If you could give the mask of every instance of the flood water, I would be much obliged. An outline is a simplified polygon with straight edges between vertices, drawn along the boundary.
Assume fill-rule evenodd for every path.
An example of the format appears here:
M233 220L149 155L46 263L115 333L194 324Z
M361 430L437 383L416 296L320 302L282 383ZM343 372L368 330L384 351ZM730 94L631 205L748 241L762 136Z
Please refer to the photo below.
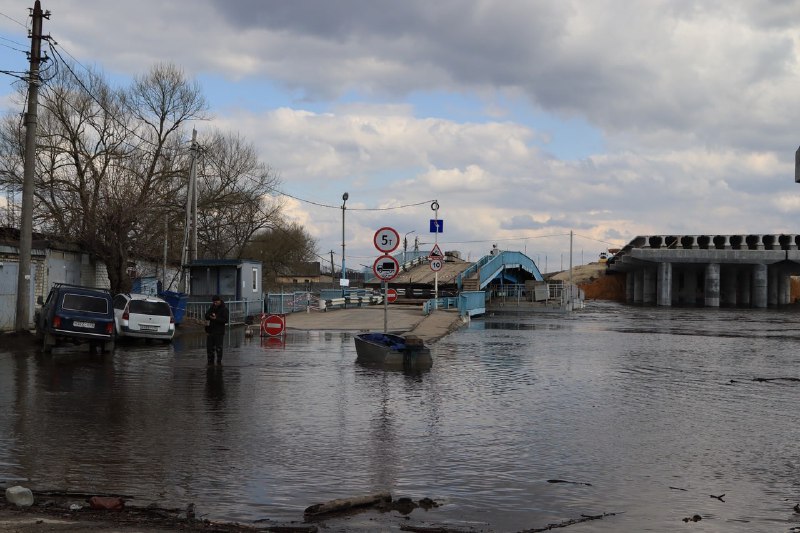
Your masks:
M114 353L101 358L79 349L65 349L48 356L3 345L0 352L0 482L50 489L132 495L137 503L181 507L192 501L207 519L300 521L306 506L328 500L389 490L394 497L432 498L443 505L430 511L414 510L408 522L479 531L516 532L591 515L615 514L567 527L567 531L636 532L755 532L792 531L800 522L792 507L800 501L800 416L800 313L791 311L638 308L608 303L593 303L573 315L497 316L482 318L433 345L434 367L418 374L357 367L351 334L315 332L289 334L284 344L244 338L241 329L230 335L223 369L206 369L204 335L181 335L172 345L120 344ZM687 524L682 519L698 514L703 520Z

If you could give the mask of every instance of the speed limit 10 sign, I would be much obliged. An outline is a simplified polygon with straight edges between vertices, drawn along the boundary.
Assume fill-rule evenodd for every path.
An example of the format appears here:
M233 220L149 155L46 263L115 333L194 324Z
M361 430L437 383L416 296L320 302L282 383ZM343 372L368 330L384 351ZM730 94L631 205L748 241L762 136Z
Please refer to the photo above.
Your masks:
M440 259L435 259L430 261L430 267L432 271L436 272L440 271L443 267L443 261Z
M399 235L396 230L390 227L383 227L376 231L374 238L374 244L377 250L387 254L395 250L399 245Z

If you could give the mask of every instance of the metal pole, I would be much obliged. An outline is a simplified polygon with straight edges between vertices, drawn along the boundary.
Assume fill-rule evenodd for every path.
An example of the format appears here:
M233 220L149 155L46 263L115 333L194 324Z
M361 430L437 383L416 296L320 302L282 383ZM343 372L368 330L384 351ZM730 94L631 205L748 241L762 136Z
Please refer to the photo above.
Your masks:
M438 217L438 212L439 206L438 201L434 201L431 206L434 211L435 215L434 219L435 239L435 245L438 250L438 234L439 230ZM438 307L438 269L435 273L434 298L434 303L433 308L434 312Z
M384 280L382 283L383 289L384 316L384 328L383 332L386 333L388 332L388 282Z
M573 232L571 229L570 234L570 243L569 266L569 285L568 308L570 311L573 309L572 294L572 288L573 278L572 274L573 264L572 260L573 256Z
M349 193L345 192L342 197L343 202L342 205L342 266L341 279L340 284L342 288L342 297L346 297L346 291L345 286L342 282L346 277L345 244L345 222L346 202L349 197Z
M31 284L31 278L30 274L32 258L33 204L36 149L37 119L40 54L41 42L42 20L45 16L41 8L40 1L36 0L32 14L31 51L28 96L28 108L25 118L25 126L26 130L20 231L17 293L16 304L15 330L19 332L29 329L30 323L30 303L29 299Z

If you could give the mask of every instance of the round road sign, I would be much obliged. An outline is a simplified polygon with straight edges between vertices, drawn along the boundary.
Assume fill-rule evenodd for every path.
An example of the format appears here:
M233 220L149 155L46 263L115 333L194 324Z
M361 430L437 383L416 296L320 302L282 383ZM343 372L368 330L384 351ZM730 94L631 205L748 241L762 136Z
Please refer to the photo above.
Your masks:
M386 298L388 303L392 303L396 301L398 296L397 291L394 289L389 288L391 289L387 289L386 294Z
M388 281L396 277L399 272L399 263L395 258L389 255L383 255L376 259L373 266L373 271L378 278L384 281Z
M262 319L261 328L262 333L271 336L277 336L283 334L285 327L285 319L284 315L273 314L269 314Z
M432 271L436 272L441 270L443 266L443 261L440 259L435 259L430 261L430 267Z
M383 227L376 231L373 239L376 249L387 254L395 250L399 245L399 235L397 231L390 227Z

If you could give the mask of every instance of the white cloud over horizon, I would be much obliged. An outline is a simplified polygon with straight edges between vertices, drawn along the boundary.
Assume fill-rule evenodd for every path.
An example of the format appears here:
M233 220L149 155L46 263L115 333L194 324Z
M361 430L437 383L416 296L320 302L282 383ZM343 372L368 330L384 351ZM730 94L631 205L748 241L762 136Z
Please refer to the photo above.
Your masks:
M800 111L793 98L800 76L800 22L793 22L800 2L655 0L633 3L617 0L441 1L325 0L210 0L108 4L95 0L42 1L52 14L43 29L82 64L96 66L120 80L145 72L158 61L172 62L203 83L214 119L196 126L238 132L257 147L263 161L281 175L283 191L306 202L285 198L287 214L318 240L321 261L341 252L341 194L349 191L346 229L348 266L368 263L375 255L370 236L385 224L430 243L428 200L438 199L445 224L444 246L476 259L497 243L502 248L533 251L556 258L569 249L568 231L577 233L576 250L585 250L587 262L610 245L621 245L639 234L799 232L797 188L792 174ZM26 24L29 5L15 0L0 0L3 69L22 70L26 63L17 43L27 46ZM10 78L0 100L8 112L15 112ZM420 203L424 205L394 210L378 209Z

